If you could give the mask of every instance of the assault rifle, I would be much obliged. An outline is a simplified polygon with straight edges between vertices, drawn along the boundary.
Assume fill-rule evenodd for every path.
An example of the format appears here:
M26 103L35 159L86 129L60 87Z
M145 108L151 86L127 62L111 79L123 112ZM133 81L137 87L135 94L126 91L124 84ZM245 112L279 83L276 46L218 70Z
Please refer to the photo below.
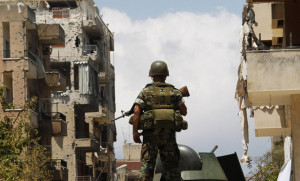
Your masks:
M129 116L133 114L134 113L135 103L134 103L129 111L125 112L126 111L121 110L121 113L122 115L110 121L113 122L117 120L126 117L124 116ZM185 86L181 88L178 90L182 93L183 97L188 97L190 96L187 86Z

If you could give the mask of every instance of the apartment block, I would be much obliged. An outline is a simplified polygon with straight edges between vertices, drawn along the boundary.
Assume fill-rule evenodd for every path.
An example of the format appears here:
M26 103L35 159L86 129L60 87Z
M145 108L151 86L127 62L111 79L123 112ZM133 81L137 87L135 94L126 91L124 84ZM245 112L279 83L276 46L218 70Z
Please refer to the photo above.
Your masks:
M258 137L275 137L277 136L285 138L285 163L292 159L293 180L300 180L300 159L299 155L300 151L299 136L300 116L298 111L300 103L300 81L299 77L300 55L300 16L297 15L300 8L300 2L287 0L247 0L248 4L244 9L243 18L244 36L242 40L242 51L241 64L239 68L239 76L236 93L236 97L240 104L240 115L244 129L244 147L246 151L249 140L247 133L248 131L247 117L245 109L250 108L255 124L255 135Z
M0 6L0 36L1 40L0 47L0 85L6 87L5 96L7 100L13 104L14 109L6 109L0 112L0 117L9 116L16 117L22 109L26 101L34 96L38 97L38 102L36 110L31 110L30 120L28 120L34 129L38 129L41 137L41 143L45 148L49 149L49 144L46 138L54 136L58 138L66 136L66 123L65 116L57 111L52 110L51 101L51 91L55 90L62 91L66 91L66 78L59 70L50 68L50 62L51 46L59 46L65 44L65 32L59 24L36 23L36 14L32 9L23 3L18 3L13 3ZM65 175L67 179L67 170L63 160L52 160L50 164L57 175ZM46 124L47 129L43 130Z
M116 140L116 129L115 124L110 122L114 117L115 107L114 67L109 56L114 49L114 36L100 17L99 10L92 0L73 1L69 0L50 0L48 1L26 1L22 2L10 1L1 2L0 11L0 33L3 42L0 46L0 63L1 85L6 87L6 96L17 108L22 106L29 97L38 96L38 108L36 112L32 111L31 121L33 126L38 129L41 138L41 142L49 151L51 158L51 165L55 171L53 180L112 180L116 165L113 144ZM6 111L10 114L14 114L18 109Z

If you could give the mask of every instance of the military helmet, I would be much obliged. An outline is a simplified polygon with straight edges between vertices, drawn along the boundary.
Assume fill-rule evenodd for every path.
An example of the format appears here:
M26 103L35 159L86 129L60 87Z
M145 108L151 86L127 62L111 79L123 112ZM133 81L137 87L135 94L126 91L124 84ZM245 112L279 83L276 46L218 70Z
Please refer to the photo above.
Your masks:
M167 64L163 61L157 60L159 61L154 61L151 65L150 71L149 72L149 76L161 75L165 76L169 76L169 72Z

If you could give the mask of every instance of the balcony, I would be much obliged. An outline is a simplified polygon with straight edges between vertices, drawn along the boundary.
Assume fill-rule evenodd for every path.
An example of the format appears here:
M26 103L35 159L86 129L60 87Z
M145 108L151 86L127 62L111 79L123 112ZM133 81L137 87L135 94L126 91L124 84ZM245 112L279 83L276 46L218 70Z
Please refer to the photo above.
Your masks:
M104 31L105 25L101 18L97 15L92 19L87 19L83 20L83 29L90 35L88 36L99 38L104 35Z
M257 137L270 136L290 136L291 134L291 119L289 119L289 109L283 106L275 106L271 108L269 108L265 107L261 109L254 109L255 132L255 136Z
M97 61L99 64L100 62L100 53L99 49L97 45L83 45L83 51L82 49L83 53L82 51L83 56L90 56L92 60Z
M49 86L49 90L54 91L66 91L67 82L66 78L60 71L56 70L52 70L51 72L46 72L46 75L45 80L48 86Z
M29 50L25 50L24 55L25 53L25 60L28 60L23 63L25 63L24 68L24 69L26 72L26 74L27 78L32 79L37 79L38 75L37 64L37 56Z
M104 72L103 71L99 73L99 80L101 84L106 84L110 82L110 81L114 81L115 79L114 67L111 63L108 69L108 71Z
M60 25L58 24L38 24L38 34L39 40L43 43L41 44L48 45L65 45L65 35L64 31Z
M91 176L76 176L75 181L92 181L95 179Z
M99 140L99 139L95 137L93 138L79 138L75 140L75 146L79 149L83 150L84 151L91 152L95 152L99 151L100 147L100 144L98 140Z
M50 166L51 169L54 170L53 176L53 180L68 180L68 175L67 162L63 161L65 160L57 159L51 159Z
M300 94L300 74L299 70L300 66L300 59L295 57L300 57L300 49L278 49L280 50L258 51L247 51L247 85L249 101L252 106L277 105L290 105L291 101L290 96L293 94Z
M49 134L53 136L67 136L67 129L66 116L61 113L57 112L52 112L48 113L41 113L40 116L40 132L43 134Z
M100 110L97 112L89 112L85 113L85 119L88 120L92 120L96 123L98 123L98 125L109 124L111 123L109 119L106 115L106 113L100 105L98 109Z

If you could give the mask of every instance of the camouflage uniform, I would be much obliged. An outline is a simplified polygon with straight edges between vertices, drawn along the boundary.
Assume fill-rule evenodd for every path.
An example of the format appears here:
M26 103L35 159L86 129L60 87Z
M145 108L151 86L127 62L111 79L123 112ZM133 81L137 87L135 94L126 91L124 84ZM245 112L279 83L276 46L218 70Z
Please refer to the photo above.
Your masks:
M181 180L181 175L179 170L178 165L180 154L176 140L176 133L175 128L151 128L151 126L146 129L146 125L143 131L143 143L141 153L141 160L142 166L138 180L143 181L152 181L158 152L164 167L164 174L167 180L177 181ZM145 111L153 110L155 107L155 105L166 104L165 100L164 95L167 91L170 91L170 95L167 101L174 110L178 109L178 106L184 103L183 99L182 94L179 90L175 89L172 85L163 83L158 83L154 82L156 83L149 84L141 91L137 98L135 102L137 104ZM158 94L157 87L161 88Z

